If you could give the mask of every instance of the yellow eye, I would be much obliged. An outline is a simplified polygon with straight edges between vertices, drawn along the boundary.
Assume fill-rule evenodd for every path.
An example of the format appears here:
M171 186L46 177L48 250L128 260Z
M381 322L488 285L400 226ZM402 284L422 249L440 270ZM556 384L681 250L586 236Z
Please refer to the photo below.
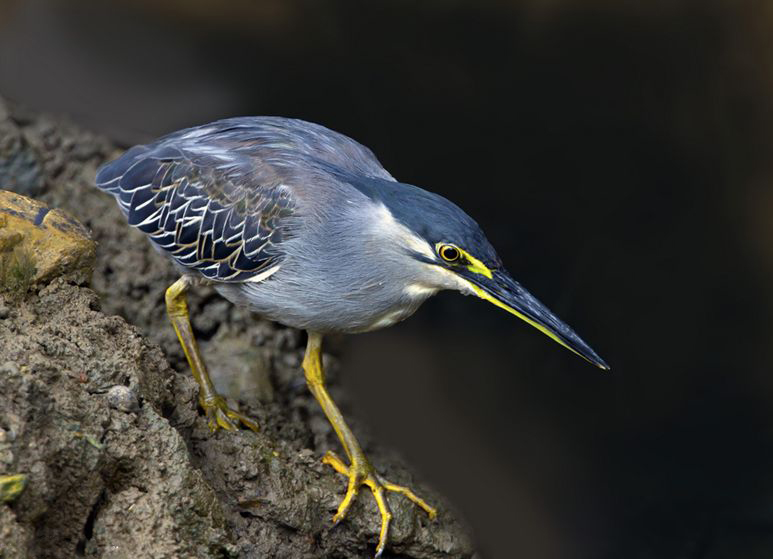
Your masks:
M454 262L458 260L462 256L458 248L452 245L444 244L446 245L441 245L438 249L438 253L441 257L441 258L447 262Z

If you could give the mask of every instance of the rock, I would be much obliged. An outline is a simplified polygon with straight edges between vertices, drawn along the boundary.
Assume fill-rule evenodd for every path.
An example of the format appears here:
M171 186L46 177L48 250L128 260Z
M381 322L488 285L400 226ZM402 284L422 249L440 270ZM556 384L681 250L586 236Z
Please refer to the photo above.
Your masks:
M29 549L30 556L42 559L84 557L200 557L370 557L379 526L376 505L364 490L344 524L334 528L329 519L345 487L345 479L319 462L319 456L302 442L273 436L280 424L295 422L274 408L263 410L260 434L249 431L209 433L205 420L197 414L197 388L190 375L172 371L160 350L119 317L109 317L94 309L94 292L57 279L33 297L17 302L9 318L0 323L0 355L9 360L0 367L0 417L6 434L0 448L10 451L11 463L0 461L0 476L25 472L30 482L14 503L14 525L22 542L28 529L38 528ZM388 495L396 516L390 542L405 557L436 559L467 557L472 552L462 526L444 508L439 521L430 522L400 495ZM410 477L391 460L382 460L390 479L410 483ZM442 506L441 499L422 486L420 492ZM0 558L6 542L0 540ZM308 434L308 426L296 428Z
M50 208L43 203L12 192L0 190L0 290L15 292L25 292L31 285L48 282L55 277L64 276L79 283L85 282L90 278L93 267L96 247L85 227L64 211Z
M139 409L139 404L135 392L127 386L119 385L115 385L108 390L107 395L107 400L110 407L114 409L128 413L136 413Z
M253 398L260 402L270 402L274 400L274 391L270 376L270 356L268 352L261 348L252 347L248 339L229 337L216 337L202 346L202 355L206 363L213 381L218 392L224 396L236 399L241 398Z
M11 559L25 559L30 557L27 551L31 545L35 528L23 526L16 522L16 517L11 507L0 505L0 557Z
M14 472L5 470L12 466L0 463L0 477L24 471L30 482L14 503L15 527L21 534L29 527L36 534L27 551L29 557L44 559L85 557L219 557L232 555L233 547L221 501L195 465L184 439L169 419L182 428L195 418L194 392L187 377L177 378L156 346L148 345L126 321L91 310L92 291L58 280L41 290L38 296L19 302L13 317L0 323L0 354L9 360L0 375L0 421L17 435L3 444L12 450ZM132 416L117 407L133 408L131 392L141 393L144 405ZM60 350L52 352L37 351L42 341ZM72 372L90 370L88 381ZM0 558L4 556L4 542L0 540Z
M4 185L28 196L37 196L44 188L43 166L39 152L29 145L16 124L9 117L8 110L0 98L0 185Z
M15 375L19 373L19 368L17 364L12 361L8 361L0 365L0 375Z

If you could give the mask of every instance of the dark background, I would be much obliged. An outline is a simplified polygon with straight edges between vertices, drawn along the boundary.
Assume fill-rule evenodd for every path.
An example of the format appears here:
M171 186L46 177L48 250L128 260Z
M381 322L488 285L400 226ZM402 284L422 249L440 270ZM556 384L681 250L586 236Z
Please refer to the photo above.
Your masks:
M441 293L408 322L391 329L346 339L341 346L343 383L354 393L354 409L378 439L400 450L422 475L447 495L473 524L484 558L773 558L773 380L770 343L773 219L771 132L773 124L773 3L735 0L626 2L609 0L440 1L410 2L206 0L0 0L0 93L35 109L64 114L127 145L182 127L232 115L271 114L304 118L345 133L371 147L394 177L447 195L479 221L515 277L573 326L614 368L602 373L503 312L474 299Z

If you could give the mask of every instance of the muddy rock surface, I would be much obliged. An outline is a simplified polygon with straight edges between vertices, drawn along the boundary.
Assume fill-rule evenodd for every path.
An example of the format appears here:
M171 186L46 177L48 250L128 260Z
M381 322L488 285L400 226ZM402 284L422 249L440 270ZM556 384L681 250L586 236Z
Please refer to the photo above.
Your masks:
M217 387L260 424L260 434L249 431L210 433L196 405L197 389L164 311L164 289L177 278L172 268L137 231L129 229L112 199L92 186L97 165L121 152L109 140L89 133L61 119L34 114L0 100L0 187L33 197L74 216L89 229L97 243L93 277L87 286L62 277L31 289L24 297L0 299L0 475L26 474L28 483L16 500L0 505L0 558L187 558L371 558L379 529L378 510L365 487L346 520L334 528L330 519L345 491L345 479L319 461L326 450L341 451L334 433L306 388L300 367L304 335L265 321L225 301L205 285L188 296L193 325ZM411 475L408 465L370 440L362 426L347 412L346 395L335 383L336 358L326 354L332 392L379 471L394 482L410 485L441 510L434 522L399 495L388 495L395 517L385 557L460 558L473 556L468 532L439 494Z

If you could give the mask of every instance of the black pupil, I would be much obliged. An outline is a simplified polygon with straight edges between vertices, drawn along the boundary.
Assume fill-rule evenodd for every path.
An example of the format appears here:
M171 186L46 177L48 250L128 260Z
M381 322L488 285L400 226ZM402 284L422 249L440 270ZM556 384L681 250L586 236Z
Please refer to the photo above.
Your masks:
M442 255L445 260L451 261L455 260L459 257L459 253L457 249L453 247L444 247L442 251Z

